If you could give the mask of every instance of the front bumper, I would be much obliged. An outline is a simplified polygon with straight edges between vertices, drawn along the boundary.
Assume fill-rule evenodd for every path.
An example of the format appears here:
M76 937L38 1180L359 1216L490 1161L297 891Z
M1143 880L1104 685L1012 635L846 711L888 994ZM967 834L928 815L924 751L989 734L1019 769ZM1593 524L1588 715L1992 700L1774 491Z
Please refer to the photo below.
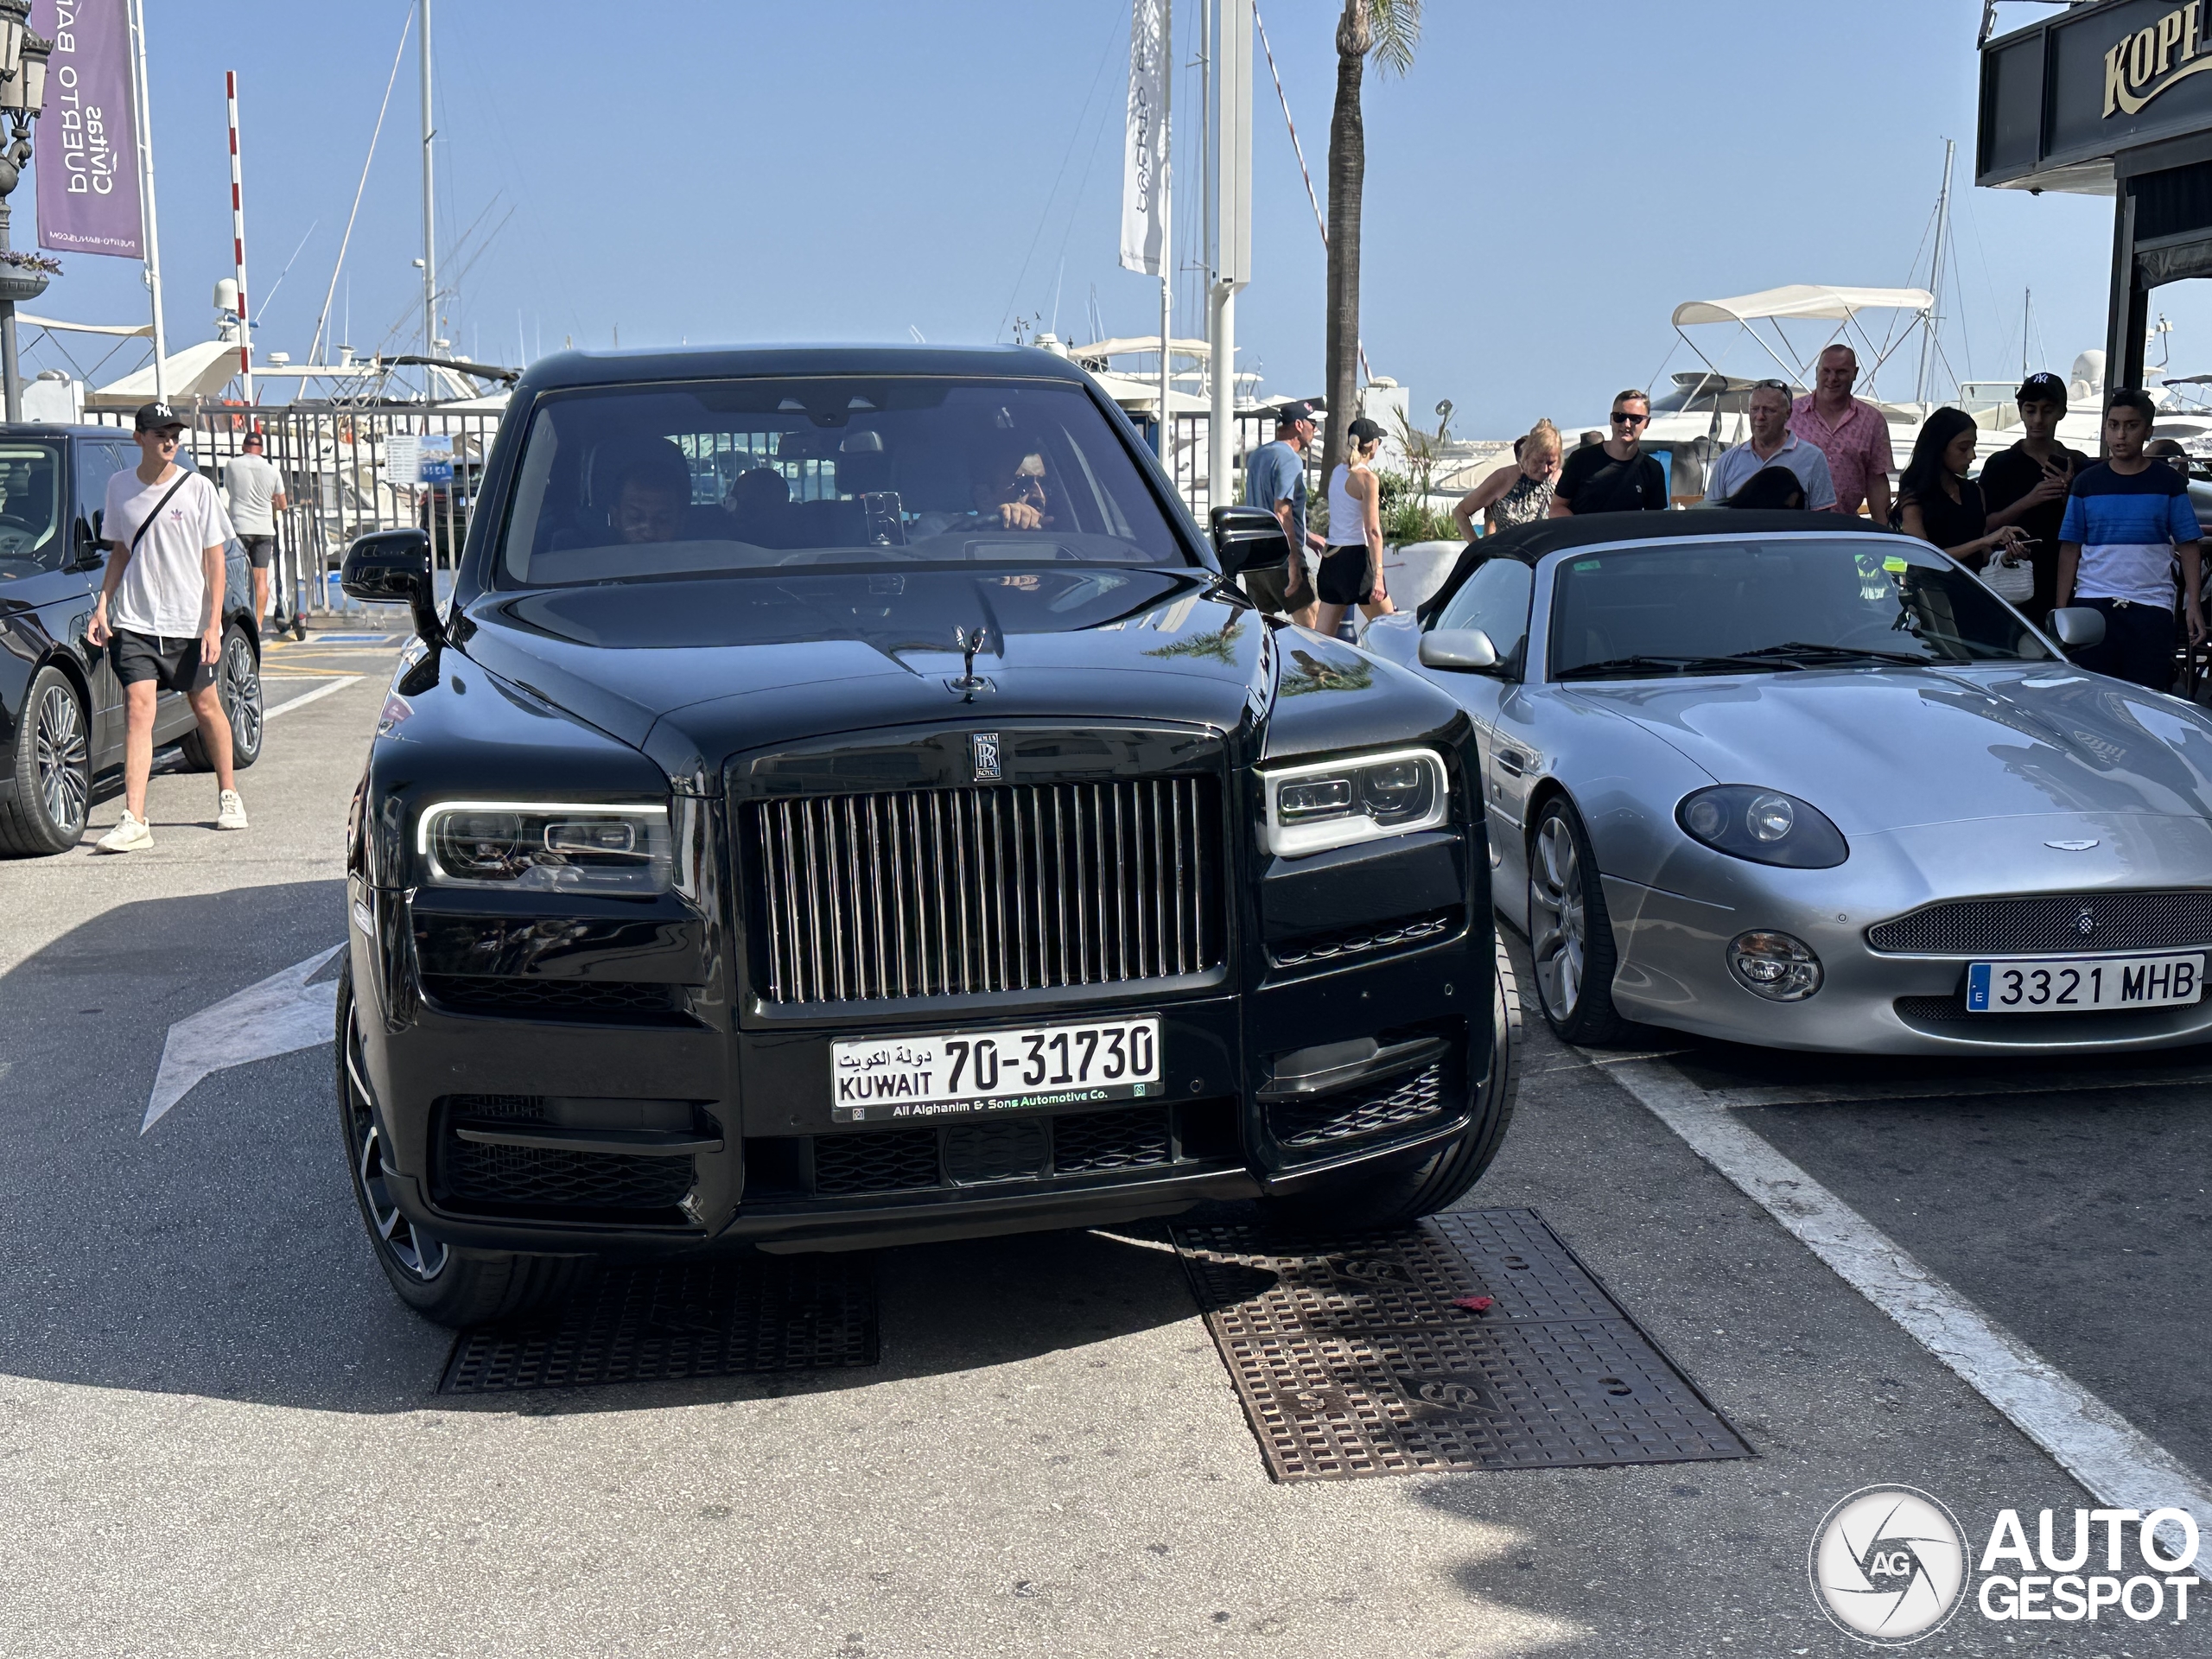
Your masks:
M2145 955L2152 950L2103 952L2090 940L2076 950L1897 952L1872 949L1866 933L1883 921L1952 899L2200 888L2212 866L2212 826L2162 817L2058 814L1912 829L1854 839L1850 860L1832 870L1770 869L1697 849L1670 861L1664 887L1604 878L1619 959L1612 996L1622 1014L1649 1024L1752 1046L1820 1051L1929 1055L2122 1052L2212 1041L2212 999L2168 1008L2027 1016L1967 1014L1962 995L1969 962L2048 956ZM1769 1001L1736 982L1726 963L1728 943L1751 929L1778 929L1811 945L1825 969L1821 989L1799 1003ZM2212 950L2212 942L2177 942L2155 950Z

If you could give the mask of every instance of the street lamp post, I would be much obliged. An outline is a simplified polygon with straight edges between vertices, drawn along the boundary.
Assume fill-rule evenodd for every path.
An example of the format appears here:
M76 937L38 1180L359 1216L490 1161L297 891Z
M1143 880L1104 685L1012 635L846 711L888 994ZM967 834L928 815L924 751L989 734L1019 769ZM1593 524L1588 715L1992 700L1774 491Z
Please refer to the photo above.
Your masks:
M10 199L33 154L31 124L41 111L48 59L55 44L29 31L29 0L0 0L0 114L9 124L0 148L0 381L4 381L4 418L11 423L21 419L21 377L16 325L16 304L42 294L49 278L45 271L9 261Z

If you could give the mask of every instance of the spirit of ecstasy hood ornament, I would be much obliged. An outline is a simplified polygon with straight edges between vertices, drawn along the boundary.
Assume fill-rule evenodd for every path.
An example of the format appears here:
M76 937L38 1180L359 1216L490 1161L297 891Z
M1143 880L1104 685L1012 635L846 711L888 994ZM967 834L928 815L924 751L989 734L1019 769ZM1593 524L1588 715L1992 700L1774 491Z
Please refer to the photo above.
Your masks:
M974 674L974 658L987 641L987 630L981 625L973 629L956 629L956 645L963 652L963 675L949 683L952 690L963 692L967 701L972 702L976 690L988 689L989 682Z

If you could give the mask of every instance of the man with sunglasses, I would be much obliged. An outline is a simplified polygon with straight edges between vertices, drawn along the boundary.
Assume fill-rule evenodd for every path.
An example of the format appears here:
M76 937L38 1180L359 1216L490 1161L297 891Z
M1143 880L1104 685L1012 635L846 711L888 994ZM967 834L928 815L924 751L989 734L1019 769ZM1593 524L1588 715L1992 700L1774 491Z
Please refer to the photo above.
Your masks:
M1827 460L1820 449L1789 431L1788 424L1792 407L1792 390L1782 380L1770 378L1757 382L1749 392L1746 405L1750 438L1717 456L1708 472L1706 505L1724 503L1756 474L1769 466L1783 467L1795 475L1803 487L1807 509L1817 511L1833 508L1836 496Z
M249 827L242 800L233 785L232 736L215 683L222 651L226 543L232 528L213 485L176 464L183 421L167 403L154 402L137 410L133 429L143 461L108 480L102 524L111 551L86 639L94 648L106 646L125 698L125 807L120 821L96 844L105 852L143 851L154 843L144 816L159 692L165 690L185 695L198 721L201 741L215 768L219 786L217 829L234 831Z
M1666 472L1656 459L1641 450L1641 435L1650 418L1647 394L1630 388L1615 396L1611 416L1611 435L1603 443L1580 448L1563 463L1548 514L1558 518L1610 512L1666 510L1669 505Z
M1838 342L1823 349L1816 361L1815 391L1796 400L1789 423L1792 432L1821 450L1827 460L1836 499L1833 511L1856 516L1865 505L1878 524L1889 523L1891 504L1889 474L1895 468L1887 422L1878 408L1853 397L1859 365L1853 347Z

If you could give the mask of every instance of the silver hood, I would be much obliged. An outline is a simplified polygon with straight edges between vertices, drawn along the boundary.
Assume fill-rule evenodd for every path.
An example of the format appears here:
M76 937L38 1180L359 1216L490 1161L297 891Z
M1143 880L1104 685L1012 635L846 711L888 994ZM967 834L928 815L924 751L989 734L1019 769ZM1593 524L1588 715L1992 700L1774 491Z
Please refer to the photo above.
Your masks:
M1567 696L1640 726L1720 781L1769 785L1814 804L1850 836L1924 825L2038 815L2152 815L2212 820L2212 720L2193 705L2059 664L1949 670L1824 671L1559 689Z

